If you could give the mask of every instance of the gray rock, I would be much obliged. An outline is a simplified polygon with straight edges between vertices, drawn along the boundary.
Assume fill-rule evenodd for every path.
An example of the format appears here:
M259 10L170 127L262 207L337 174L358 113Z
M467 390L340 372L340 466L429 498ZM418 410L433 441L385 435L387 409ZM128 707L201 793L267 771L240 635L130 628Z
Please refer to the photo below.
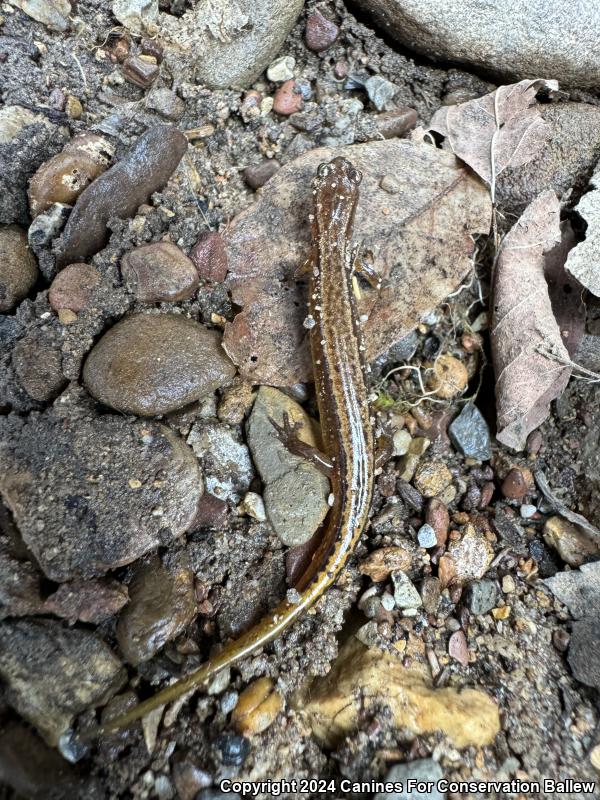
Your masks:
M164 87L158 87L150 90L146 96L145 103L146 108L156 112L165 118L176 121L182 116L185 110L185 102L172 91Z
M218 333L178 314L134 314L122 320L104 334L89 354L83 369L83 381L89 392L101 402L121 412L147 416L164 414L189 404L229 383L235 373L235 368L221 347Z
M206 489L210 493L222 500L238 503L247 490L254 476L254 471L248 448L241 440L235 430L224 424L213 422L195 424L189 434L187 440L197 457L202 460Z
M449 426L448 431L451 439L456 448L467 457L483 461L491 459L490 435L488 426L482 414L474 404L469 402L464 405L460 413Z
M71 210L71 206L63 203L54 203L45 211L37 215L29 227L27 234L27 238L29 243L33 248L46 246L58 235L64 226Z
M267 79L273 82L284 82L293 78L294 77L295 59L291 56L280 56L272 62L267 69Z
M177 59L184 58L195 64L195 81L214 89L235 88L247 88L253 83L279 53L286 37L295 23L303 7L303 0L237 0L237 3L203 3L189 10L180 19L167 14L161 14L161 28L169 33L166 38L181 45L176 55Z
M203 488L197 461L191 449L172 431L154 423L131 422L118 416L86 417L72 416L68 421L51 412L43 414L33 413L26 420L11 416L0 418L0 493L13 514L21 535L48 577L57 581L91 577L131 562L162 544L166 544L182 534L193 522Z
M13 4L33 19L43 24L51 30L61 32L65 32L69 27L69 17L71 13L71 3L67 0L13 0Z
M315 442L310 419L299 405L278 390L263 386L258 393L247 426L248 441L256 466L265 485L264 500L268 517L276 532L284 544L292 546L304 543L311 537L323 520L329 509L327 501L330 489L328 480L310 463L291 453L279 439L270 418L282 425L284 412L288 413L291 422L299 422L301 426L296 433L305 441L314 446Z
M126 682L126 672L118 658L100 638L87 630L63 627L62 623L46 620L14 620L0 623L0 674L7 685L7 700L20 714L37 728L49 744L56 746L62 733L70 726L75 716L87 709L106 703Z
M567 572L560 572L543 581L557 598L567 606L573 617L577 619L586 616L593 616L600 617L600 560L592 563L582 565L579 570L571 570Z
M158 0L113 0L112 5L112 12L119 22L134 33L139 35L145 33L150 25L154 24L158 21L159 5Z
M387 773L384 781L401 783L405 787L403 791L397 792L380 792L375 795L375 800L444 800L444 795L435 787L435 783L443 777L443 773L439 764L431 759L419 759L411 762L394 765ZM408 783L411 779L421 782L433 782L434 785L432 791L422 792L408 789Z
M432 526L428 524L424 524L419 529L417 533L417 537L419 545L424 548L430 548L437 545L437 537L435 531Z
M600 689L600 618L588 616L574 623L572 629L568 655L568 662L576 679L588 686Z
M27 237L24 231L16 225L0 225L0 313L9 311L20 301L26 297L35 284L39 274L36 259L28 248Z
M467 599L468 607L472 614L477 615L485 614L495 607L498 599L498 590L495 581L484 579L472 583L468 588L467 593Z
M421 596L408 576L403 571L396 571L391 574L394 590L394 598L396 606L403 609L416 609L422 605L422 601Z
M565 269L581 284L596 296L600 297L600 272L597 267L600 259L600 169L597 169L590 181L590 190L579 201L575 209L587 224L585 239L568 253Z
M567 6L560 0L514 0L501 4L465 0L459 3L449 3L445 0L358 0L358 5L373 15L386 32L406 46L437 60L459 62L502 76L505 82L540 76L558 77L565 86L595 88L600 82L600 63L597 56L597 42L600 35L600 10L594 0L578 0Z
M371 101L378 111L384 111L400 88L380 75L372 75L365 83L365 88Z

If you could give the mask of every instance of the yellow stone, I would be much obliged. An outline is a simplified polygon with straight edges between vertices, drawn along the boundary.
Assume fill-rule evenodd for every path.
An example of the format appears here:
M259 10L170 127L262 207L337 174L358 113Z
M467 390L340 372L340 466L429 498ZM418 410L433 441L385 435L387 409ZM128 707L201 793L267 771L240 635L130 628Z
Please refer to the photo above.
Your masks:
M409 729L416 736L441 730L456 748L489 745L500 730L499 710L495 702L484 691L473 689L433 688L428 666L416 660L409 668L404 667L400 658L375 648L368 648L353 637L343 647L327 676L314 679L299 690L292 699L292 705L304 718L321 744L330 747L336 746L343 737L358 728L359 720L370 707L377 707L383 702L389 706L397 727Z

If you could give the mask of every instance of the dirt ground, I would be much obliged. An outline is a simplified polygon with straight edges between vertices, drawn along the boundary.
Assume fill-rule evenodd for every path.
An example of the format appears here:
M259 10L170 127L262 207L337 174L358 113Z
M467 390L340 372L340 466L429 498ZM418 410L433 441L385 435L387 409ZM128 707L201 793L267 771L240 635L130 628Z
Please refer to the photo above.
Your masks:
M218 798L220 780L381 779L395 763L434 758L449 781L496 778L599 780L589 756L599 737L598 693L573 678L566 654L573 619L541 580L565 569L565 563L542 535L551 510L534 484L512 499L500 488L510 469L541 471L568 506L600 526L598 445L600 412L597 385L573 379L528 449L516 455L494 441L493 378L485 313L492 256L482 239L477 267L459 291L424 318L400 356L397 349L373 364L377 417L386 424L398 413L412 436L430 440L424 460L447 465L455 491L447 501L452 531L473 523L494 553L484 578L497 582L499 601L493 611L509 606L509 615L469 612L468 589L443 588L436 610L403 617L397 610L377 617L376 645L391 653L400 638L409 643L404 659L438 660L438 686L479 688L499 707L500 730L491 743L457 747L440 730L421 734L397 725L385 704L366 704L355 728L333 744L321 744L292 697L308 680L323 681L344 642L369 620L357 603L372 582L359 567L369 555L383 547L404 547L418 555L409 573L417 586L438 573L438 563L414 543L428 503L395 457L377 478L370 526L340 581L309 614L269 648L240 662L212 694L198 693L182 705L170 726L159 725L150 751L140 727L102 739L73 764L64 763L19 717L10 691L0 695L0 726L25 738L20 753L9 755L6 740L0 745L0 797L173 798ZM54 273L47 245L36 250L42 273L26 298L0 319L0 408L6 458L25 458L40 481L45 480L44 458L69 459L59 451L71 441L102 456L94 425L106 412L81 385L82 363L99 336L126 314L149 308L124 286L118 265L125 251L166 236L187 254L204 232L224 230L235 215L252 203L255 193L243 177L244 168L275 158L282 165L314 147L334 142L345 102L358 97L365 106L354 129L354 142L367 141L373 108L361 87L331 76L334 64L344 61L349 74L378 73L399 87L395 104L414 108L423 127L449 95L478 96L494 87L486 79L457 68L436 66L382 37L359 12L356 16L340 1L328 7L342 29L339 38L324 56L304 46L305 20L315 4L310 1L280 51L296 59L295 74L309 81L321 123L299 129L287 117L273 113L244 119L243 100L247 92L202 88L187 70L157 80L184 101L175 125L182 131L200 129L174 178L131 220L110 220L110 242L92 261L101 274L92 310L65 327L48 303L48 287ZM27 229L26 180L71 137L92 130L110 138L117 161L146 129L166 119L144 102L148 91L122 79L114 48L124 39L137 49L141 40L117 25L105 2L82 0L77 5L77 26L57 34L9 5L0 10L0 77L3 106L21 106L47 118L2 152L4 187L9 185L14 221ZM209 509L175 540L158 531L155 550L169 570L184 562L193 574L200 611L158 654L136 666L129 663L121 691L133 690L140 700L205 659L213 647L242 630L286 594L286 549L268 522L235 513L240 499ZM231 724L231 711L239 693L254 680L269 675L284 700L283 709L265 731L242 739ZM452 354L467 365L469 384L462 396L421 404L416 370L386 375L401 364L424 369L441 353ZM447 435L447 426L467 396L475 398L492 431L492 458L483 465L460 454ZM236 314L224 281L205 282L191 299L155 305L157 313L175 307L216 331ZM39 400L24 389L15 364L15 347L27 340L26 362L47 361L47 352L61 352L57 391ZM182 438L215 416L214 402L163 415L160 423ZM118 611L99 622L79 620L74 628L95 632L118 655ZM106 451L126 446L140 420L122 414ZM465 663L448 656L448 639L458 628L465 631L470 655ZM5 509L0 524L12 554L20 537ZM44 421L44 452L37 437L16 435L29 420ZM111 571L118 584L129 585L136 561ZM297 791L284 797L342 797L342 792ZM262 75L252 87L267 97L277 88ZM471 792L448 796L515 798L523 794ZM307 388L295 395L314 416L315 400ZM41 578L44 599L56 591L61 579ZM229 425L237 442L246 441L245 419ZM100 712L86 710L74 724L84 729ZM84 107L70 116L63 100L71 95ZM256 473L239 492L263 490ZM523 503L538 506L532 519L519 515ZM598 309L588 305L588 329L597 324ZM142 498L126 521L143 519ZM38 611L24 619L57 619ZM565 790L567 798L598 796ZM573 98L597 104L597 99L579 93ZM189 4L172 2L174 15ZM125 452L118 469L130 468Z

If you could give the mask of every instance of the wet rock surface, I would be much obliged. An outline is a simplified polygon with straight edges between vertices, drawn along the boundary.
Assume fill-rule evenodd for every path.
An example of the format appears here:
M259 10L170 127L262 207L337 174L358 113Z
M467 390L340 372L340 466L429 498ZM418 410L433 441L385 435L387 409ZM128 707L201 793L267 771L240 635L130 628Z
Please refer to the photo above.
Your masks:
M168 314L137 314L126 318L105 333L92 350L86 361L83 372L83 380L86 387L97 400L119 411L144 416L155 416L181 408L229 383L236 371L221 348L218 333L180 315Z
M3 474L0 478L0 491L5 502L12 511L21 534L47 576L58 581L104 574L107 570L130 562L162 543L166 544L182 534L192 523L202 488L197 462L189 447L170 430L152 423L131 422L112 416L74 418L69 422L52 413L32 415L27 419L1 418ZM52 459L46 457L51 447Z
M102 640L89 631L65 628L60 622L19 620L0 623L0 673L7 685L7 699L17 711L37 728L49 744L56 746L60 736L70 725L75 715L90 707L103 704L125 683L126 674L118 658Z
M159 242L136 248L126 253L121 261L121 272L127 286L139 300L146 303L167 302L189 299L197 289L199 281L198 273L193 263L181 250L171 243L165 242Z

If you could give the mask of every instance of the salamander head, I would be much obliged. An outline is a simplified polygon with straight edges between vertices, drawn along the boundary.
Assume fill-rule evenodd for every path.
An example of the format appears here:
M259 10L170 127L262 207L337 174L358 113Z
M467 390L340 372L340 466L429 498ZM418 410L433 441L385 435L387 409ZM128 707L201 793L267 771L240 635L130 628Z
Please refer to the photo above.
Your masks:
M350 223L358 200L358 188L362 179L362 175L349 161L342 157L337 157L328 163L322 163L317 170L317 174L313 181L313 191L317 215L322 214L332 222L341 221L345 217Z

